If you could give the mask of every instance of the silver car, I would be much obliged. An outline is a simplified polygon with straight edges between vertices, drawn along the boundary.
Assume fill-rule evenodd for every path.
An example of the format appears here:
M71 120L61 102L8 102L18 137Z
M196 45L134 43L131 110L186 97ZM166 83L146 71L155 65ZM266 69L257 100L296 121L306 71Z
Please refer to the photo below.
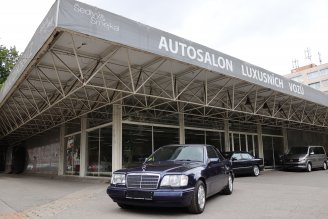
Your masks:
M313 168L321 168L324 170L328 169L327 168L327 156L324 147L320 146L307 146L303 147L291 147L288 152L288 153L283 156L282 157L282 161L283 167L284 169L293 168L298 168L303 169L309 172L311 172Z

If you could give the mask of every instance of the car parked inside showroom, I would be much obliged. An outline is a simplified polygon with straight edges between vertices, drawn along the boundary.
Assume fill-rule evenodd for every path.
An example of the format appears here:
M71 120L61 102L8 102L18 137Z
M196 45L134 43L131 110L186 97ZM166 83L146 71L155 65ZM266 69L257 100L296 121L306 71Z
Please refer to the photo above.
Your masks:
M230 152L224 152L223 154L226 158L231 160L232 164L233 171L235 175L239 175L246 174L256 176L260 175L260 171L264 170L264 165L263 158L257 158L252 155L246 151L232 151Z
M180 207L187 207L189 212L197 214L203 212L205 208L207 198L220 192L227 195L233 194L233 187L234 175L232 169L231 162L223 157L213 146L209 145L193 144L184 144L182 145L172 145L162 146L151 155L146 160L141 166L137 167L118 170L113 173L110 186L107 189L107 193L120 207L125 208L132 206Z
M323 170L327 170L327 156L325 150L323 146L300 146L296 147L291 147L286 154L281 157L281 162L283 165L283 169L302 169L308 171L306 172L311 172L313 168L322 168Z

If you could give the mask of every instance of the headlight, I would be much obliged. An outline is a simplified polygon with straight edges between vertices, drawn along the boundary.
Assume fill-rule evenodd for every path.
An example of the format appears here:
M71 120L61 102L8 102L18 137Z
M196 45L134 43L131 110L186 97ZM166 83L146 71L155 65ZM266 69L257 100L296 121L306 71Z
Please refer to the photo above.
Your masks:
M299 158L299 162L304 161L305 161L306 158L304 156L303 158Z
M125 178L125 174L118 173L114 173L112 176L111 180L111 184L121 184L125 185L126 181Z
M188 176L184 175L165 175L162 180L160 186L166 186L175 187L179 187L186 186L188 183Z

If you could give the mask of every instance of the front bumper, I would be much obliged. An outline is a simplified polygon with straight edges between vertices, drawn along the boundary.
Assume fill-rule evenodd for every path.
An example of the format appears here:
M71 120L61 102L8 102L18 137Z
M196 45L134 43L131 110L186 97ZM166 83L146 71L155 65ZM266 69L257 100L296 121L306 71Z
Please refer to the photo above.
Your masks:
M139 206L143 206L166 207L185 207L190 205L194 192L194 188L180 189L158 189L149 191L149 190L135 190L128 189L124 187L117 187L109 186L107 189L107 194L111 197L114 202L130 205ZM145 191L153 193L152 194L151 198L131 198L127 197L127 192L145 192Z
M307 168L307 164L306 161L303 161L299 162L284 162L283 164L283 168L284 168L288 169L287 168L293 169L291 168L300 169L305 169Z

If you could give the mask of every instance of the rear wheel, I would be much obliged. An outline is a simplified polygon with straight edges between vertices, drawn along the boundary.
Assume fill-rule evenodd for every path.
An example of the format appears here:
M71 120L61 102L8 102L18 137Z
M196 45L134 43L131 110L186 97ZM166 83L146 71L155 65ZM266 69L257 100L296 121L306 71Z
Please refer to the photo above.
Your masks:
M307 172L311 172L312 170L312 164L311 163L307 163Z
M206 200L206 191L204 183L201 180L197 182L195 187L194 192L190 206L188 206L188 209L190 213L199 214L203 212L205 208Z
M260 173L259 167L256 165L254 166L253 167L253 175L257 177Z
M222 191L223 194L227 195L231 195L233 191L233 178L231 173L230 172L227 185L225 187Z
M323 170L327 170L327 162L324 162L323 165Z

